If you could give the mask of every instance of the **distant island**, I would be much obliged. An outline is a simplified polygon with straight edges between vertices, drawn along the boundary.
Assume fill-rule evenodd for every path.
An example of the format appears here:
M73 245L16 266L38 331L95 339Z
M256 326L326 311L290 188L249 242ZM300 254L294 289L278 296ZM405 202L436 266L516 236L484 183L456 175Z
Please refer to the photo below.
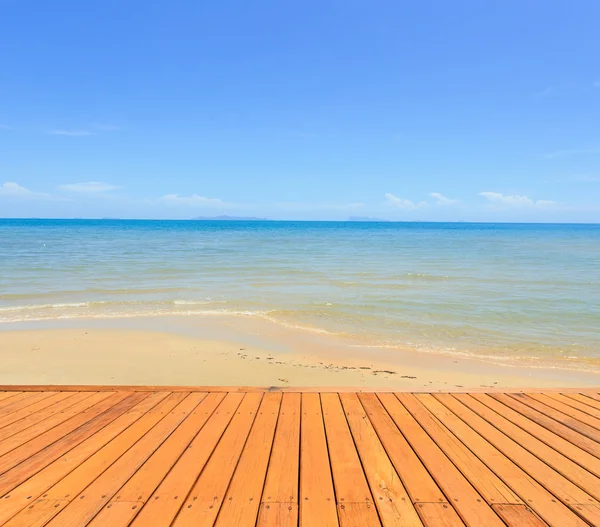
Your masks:
M347 221L354 222L389 222L389 220L371 217L364 216L350 216Z
M223 215L218 216L210 217L200 217L192 218L192 220L201 221L273 221L267 218L253 217L233 216Z

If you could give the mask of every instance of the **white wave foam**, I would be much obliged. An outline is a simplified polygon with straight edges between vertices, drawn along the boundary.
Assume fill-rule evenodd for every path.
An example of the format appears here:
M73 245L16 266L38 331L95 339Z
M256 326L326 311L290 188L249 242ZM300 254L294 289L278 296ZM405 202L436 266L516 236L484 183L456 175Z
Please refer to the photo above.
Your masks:
M21 306L1 307L0 312L13 312L34 310L49 309L55 309L75 307L85 307L90 305L90 302L82 302L80 303L58 303L50 304L28 305Z

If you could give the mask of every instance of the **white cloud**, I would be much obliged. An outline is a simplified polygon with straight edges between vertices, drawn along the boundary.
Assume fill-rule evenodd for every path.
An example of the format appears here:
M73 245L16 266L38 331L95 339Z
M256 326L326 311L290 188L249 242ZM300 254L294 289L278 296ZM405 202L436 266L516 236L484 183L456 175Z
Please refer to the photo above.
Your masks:
M534 200L526 196L520 195L504 195L500 193L487 191L485 192L480 192L479 195L485 198L490 202L496 205L511 207L542 207L552 205L556 202L548 200Z
M48 134L53 135L73 137L83 137L95 135L99 133L118 131L121 127L108 123L103 123L101 124L95 124L86 126L86 128L78 129L54 129L47 132Z
M364 207L364 203L357 202L347 203L313 203L291 202L281 202L276 204L276 208L288 211L349 211L362 209Z
M455 199L448 198L444 196L440 193L430 193L430 196L436 199L437 205L451 205L455 204L459 202L459 200Z
M32 191L26 188L21 186L14 182L6 182L0 186L0 196L14 197L17 198L40 199L48 199L53 197L48 194L42 193Z
M581 149L569 149L559 150L545 154L544 157L547 158L554 158L572 156L578 155L593 154L600 154L600 148L585 148Z
M73 137L77 137L90 136L94 134L91 131L87 130L72 130L57 129L47 132L51 135L66 136Z
M0 186L0 195L7 196L25 196L33 194L33 192L26 188L21 186L14 182L6 182Z
M181 196L178 194L167 194L160 198L159 201L173 205L200 206L208 206L218 208L232 206L232 204L227 203L217 198L209 198L195 194L188 196Z
M106 192L120 188L120 187L113 185L101 182L85 182L81 183L63 184L58 189L69 192L88 193L101 193Z
M388 202L397 208L405 210L416 210L427 206L427 203L423 201L416 203L408 199L400 198L390 193L386 193L385 196Z

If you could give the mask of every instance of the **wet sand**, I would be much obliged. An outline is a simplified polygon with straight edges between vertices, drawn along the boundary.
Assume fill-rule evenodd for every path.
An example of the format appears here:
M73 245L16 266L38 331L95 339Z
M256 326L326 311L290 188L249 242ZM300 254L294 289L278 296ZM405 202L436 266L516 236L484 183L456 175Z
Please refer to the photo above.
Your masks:
M71 320L3 325L0 331L0 384L68 384L229 386L344 387L429 391L517 388L582 387L600 385L599 375L553 369L514 367L404 350L385 350L356 346L330 336L298 331L266 322L225 317L182 317L135 319Z

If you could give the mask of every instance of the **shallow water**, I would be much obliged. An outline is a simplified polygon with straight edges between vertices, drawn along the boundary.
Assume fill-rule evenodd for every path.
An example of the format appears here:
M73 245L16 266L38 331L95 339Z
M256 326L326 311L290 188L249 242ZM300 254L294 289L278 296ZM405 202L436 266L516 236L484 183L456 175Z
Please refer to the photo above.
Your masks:
M340 334L363 346L414 348L422 351L478 357L493 361L600 371L600 225L545 225L438 223L244 222L77 220L0 220L0 322L93 317L100 318L158 315L206 316L223 313L260 317L309 331Z

